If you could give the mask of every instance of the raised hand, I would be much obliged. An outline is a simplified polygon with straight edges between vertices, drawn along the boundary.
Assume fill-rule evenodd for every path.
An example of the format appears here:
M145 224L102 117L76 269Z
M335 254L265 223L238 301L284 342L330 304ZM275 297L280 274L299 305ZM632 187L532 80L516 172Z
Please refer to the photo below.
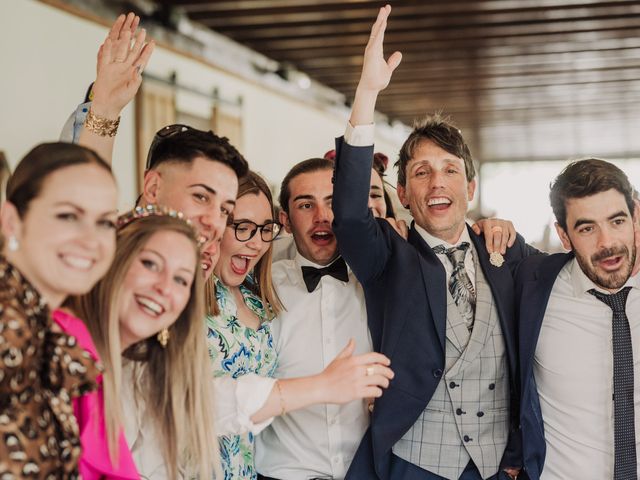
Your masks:
M143 29L137 31L140 18L132 13L125 15L120 15L112 27L107 37L99 50L97 60L97 76L93 88L93 98L92 111L98 115L113 119L117 118L124 107L133 99L139 88L142 80L141 73L146 66L154 49L154 41L145 42L147 32Z
M403 55L398 51L395 52L385 61L383 49L384 37L387 24L387 19L391 11L391 5L380 8L376 21L372 27L370 37L367 45L365 51L362 71L358 87L359 89L378 92L386 88L389 83L394 70L397 68L401 61Z
M375 105L378 93L385 88L389 83L393 72L401 62L402 54L396 50L386 61L384 57L383 45L388 16L391 11L391 7L387 5L380 9L376 21L372 27L370 37L366 47L363 62L363 67L359 83L356 90L350 121L352 126L372 124L374 117Z

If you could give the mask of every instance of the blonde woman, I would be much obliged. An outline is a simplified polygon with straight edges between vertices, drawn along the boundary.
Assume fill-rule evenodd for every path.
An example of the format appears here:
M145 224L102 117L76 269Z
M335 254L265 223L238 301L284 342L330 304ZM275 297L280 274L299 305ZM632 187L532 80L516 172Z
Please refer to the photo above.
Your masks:
M119 219L115 260L105 277L85 296L75 299L71 306L74 313L85 320L106 368L104 379L104 414L110 457L117 471L120 454L129 455L128 451L122 452L121 425L139 473L142 477L176 479L188 474L210 479L213 472L216 440L212 430L210 371L203 329L203 276L201 272L197 235L190 223L174 211L149 206L137 208ZM94 449L85 448L87 463L99 466L101 446L99 437ZM109 476L98 468L97 476Z

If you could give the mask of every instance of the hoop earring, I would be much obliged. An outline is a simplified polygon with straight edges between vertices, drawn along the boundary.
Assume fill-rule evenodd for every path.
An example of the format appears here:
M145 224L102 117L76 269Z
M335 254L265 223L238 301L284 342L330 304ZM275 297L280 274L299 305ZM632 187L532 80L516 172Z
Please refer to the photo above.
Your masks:
M157 340L162 347L166 348L167 345L170 338L170 334L168 328L163 328L157 335Z
M8 239L7 243L7 247L9 251L14 252L18 250L19 248L19 243L18 239L14 236L10 236Z

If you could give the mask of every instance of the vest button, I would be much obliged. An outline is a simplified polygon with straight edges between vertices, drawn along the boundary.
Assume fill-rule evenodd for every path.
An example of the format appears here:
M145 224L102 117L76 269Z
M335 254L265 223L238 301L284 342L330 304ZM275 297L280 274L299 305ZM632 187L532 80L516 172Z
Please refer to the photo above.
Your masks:
M442 376L443 372L443 370L441 369L434 369L432 372L434 377L436 378L440 378Z
M466 434L463 438L464 441L467 442L471 441L472 439L467 435Z
M451 383L450 381L449 387L453 389L454 388L458 385L456 383L452 381Z
M478 413L477 411L477 415L478 417L482 417L484 416L484 412L480 411Z
M463 410L461 408L457 408L456 410L456 414L458 415L462 415L463 414Z
M490 389L488 390L493 390L495 389L495 385L494 383L490 383L488 388Z

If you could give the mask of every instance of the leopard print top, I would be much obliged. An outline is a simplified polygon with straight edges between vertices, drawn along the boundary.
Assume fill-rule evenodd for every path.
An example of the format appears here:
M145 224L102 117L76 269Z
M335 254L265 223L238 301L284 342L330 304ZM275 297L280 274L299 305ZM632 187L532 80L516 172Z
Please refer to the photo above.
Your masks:
M88 352L81 348L74 337L61 332L53 325L48 307L35 289L5 258L0 256L0 478L4 480L23 478L40 479L78 478L77 466L80 450L78 427L72 408L72 399L96 388L96 379L101 369Z

